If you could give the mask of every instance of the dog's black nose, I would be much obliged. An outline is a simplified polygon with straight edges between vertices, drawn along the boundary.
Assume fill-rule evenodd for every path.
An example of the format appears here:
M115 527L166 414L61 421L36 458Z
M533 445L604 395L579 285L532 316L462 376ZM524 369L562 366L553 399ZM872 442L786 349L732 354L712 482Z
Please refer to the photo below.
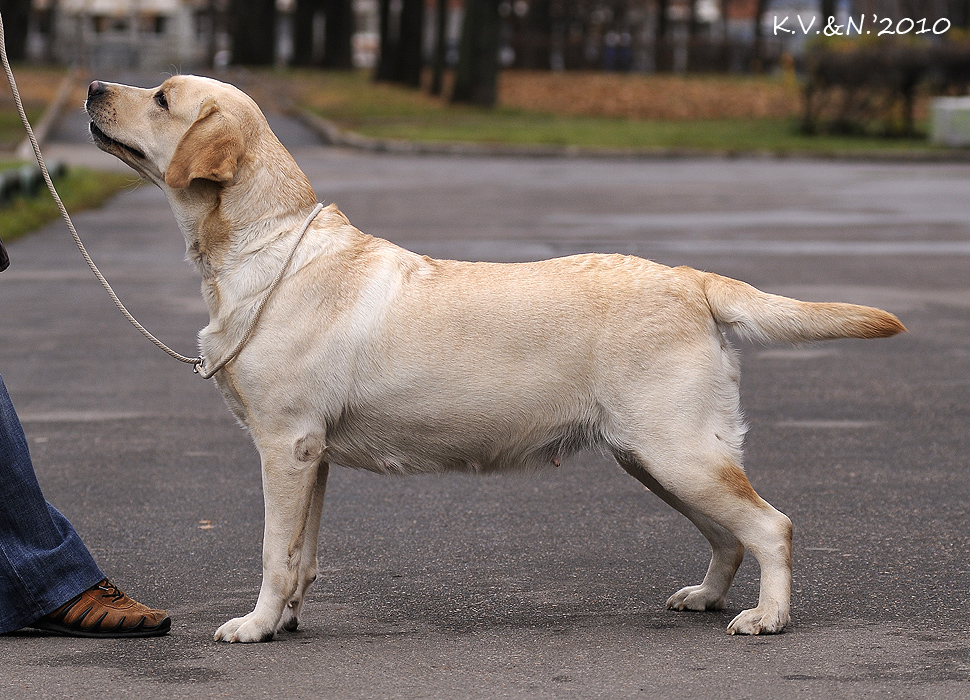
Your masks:
M98 96L103 94L107 91L106 86L103 82L96 80L91 82L88 89L88 97L90 98Z

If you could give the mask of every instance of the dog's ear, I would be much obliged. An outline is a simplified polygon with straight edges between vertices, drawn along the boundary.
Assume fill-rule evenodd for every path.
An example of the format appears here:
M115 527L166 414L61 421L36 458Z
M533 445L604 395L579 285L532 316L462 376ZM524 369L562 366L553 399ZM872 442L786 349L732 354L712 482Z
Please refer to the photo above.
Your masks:
M206 179L221 183L229 182L235 176L244 147L243 138L237 123L219 109L214 100L209 100L203 106L197 119L179 141L171 161L165 173L165 184L174 189L186 188L194 179Z

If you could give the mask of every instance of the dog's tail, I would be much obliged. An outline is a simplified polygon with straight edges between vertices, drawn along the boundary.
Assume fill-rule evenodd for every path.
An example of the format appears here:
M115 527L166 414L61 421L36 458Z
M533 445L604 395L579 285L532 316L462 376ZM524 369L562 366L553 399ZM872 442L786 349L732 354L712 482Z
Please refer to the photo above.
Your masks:
M907 330L896 316L880 309L844 303L819 303L805 302L762 292L745 283L710 273L704 273L704 290L714 318L718 323L730 326L743 336L762 341L802 342L842 338L875 338L888 337Z

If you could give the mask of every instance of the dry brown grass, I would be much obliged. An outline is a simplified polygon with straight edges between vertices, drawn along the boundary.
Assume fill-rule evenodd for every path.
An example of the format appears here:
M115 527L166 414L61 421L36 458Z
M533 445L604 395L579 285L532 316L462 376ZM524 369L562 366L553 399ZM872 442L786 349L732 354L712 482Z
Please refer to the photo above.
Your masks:
M653 75L588 72L553 73L549 72L506 71L501 74L499 86L499 103L503 106L530 111L579 116L599 116L651 120L677 120L739 118L784 118L798 115L801 106L799 86L793 77L770 78L762 77Z
M800 115L801 103L800 87L795 77L627 74L590 72L508 71L499 74L498 106L528 112L572 116L675 121L704 119L788 118ZM271 78L270 92L285 91L290 98L325 112L359 111L365 102L378 112L382 108L406 111L447 108L447 100L430 97L425 91L413 91L386 84L372 84L368 77L309 72L294 72L281 81L279 76L260 76L264 79ZM260 87L250 80L247 88L258 91ZM452 77L449 73L445 81L448 88Z

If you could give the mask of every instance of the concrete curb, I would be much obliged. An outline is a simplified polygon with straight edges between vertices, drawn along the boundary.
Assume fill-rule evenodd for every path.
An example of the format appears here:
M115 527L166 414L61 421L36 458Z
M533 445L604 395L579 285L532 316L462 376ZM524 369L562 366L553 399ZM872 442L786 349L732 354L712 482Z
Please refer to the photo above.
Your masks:
M945 151L919 150L900 152L871 151L847 153L843 152L714 150L668 148L646 149L604 149L546 145L485 144L470 143L413 141L373 138L342 129L335 123L307 110L295 110L293 116L317 133L326 145L376 153L411 155L447 155L467 157L574 158L613 160L742 159L769 160L803 160L878 162L970 163L970 148Z

